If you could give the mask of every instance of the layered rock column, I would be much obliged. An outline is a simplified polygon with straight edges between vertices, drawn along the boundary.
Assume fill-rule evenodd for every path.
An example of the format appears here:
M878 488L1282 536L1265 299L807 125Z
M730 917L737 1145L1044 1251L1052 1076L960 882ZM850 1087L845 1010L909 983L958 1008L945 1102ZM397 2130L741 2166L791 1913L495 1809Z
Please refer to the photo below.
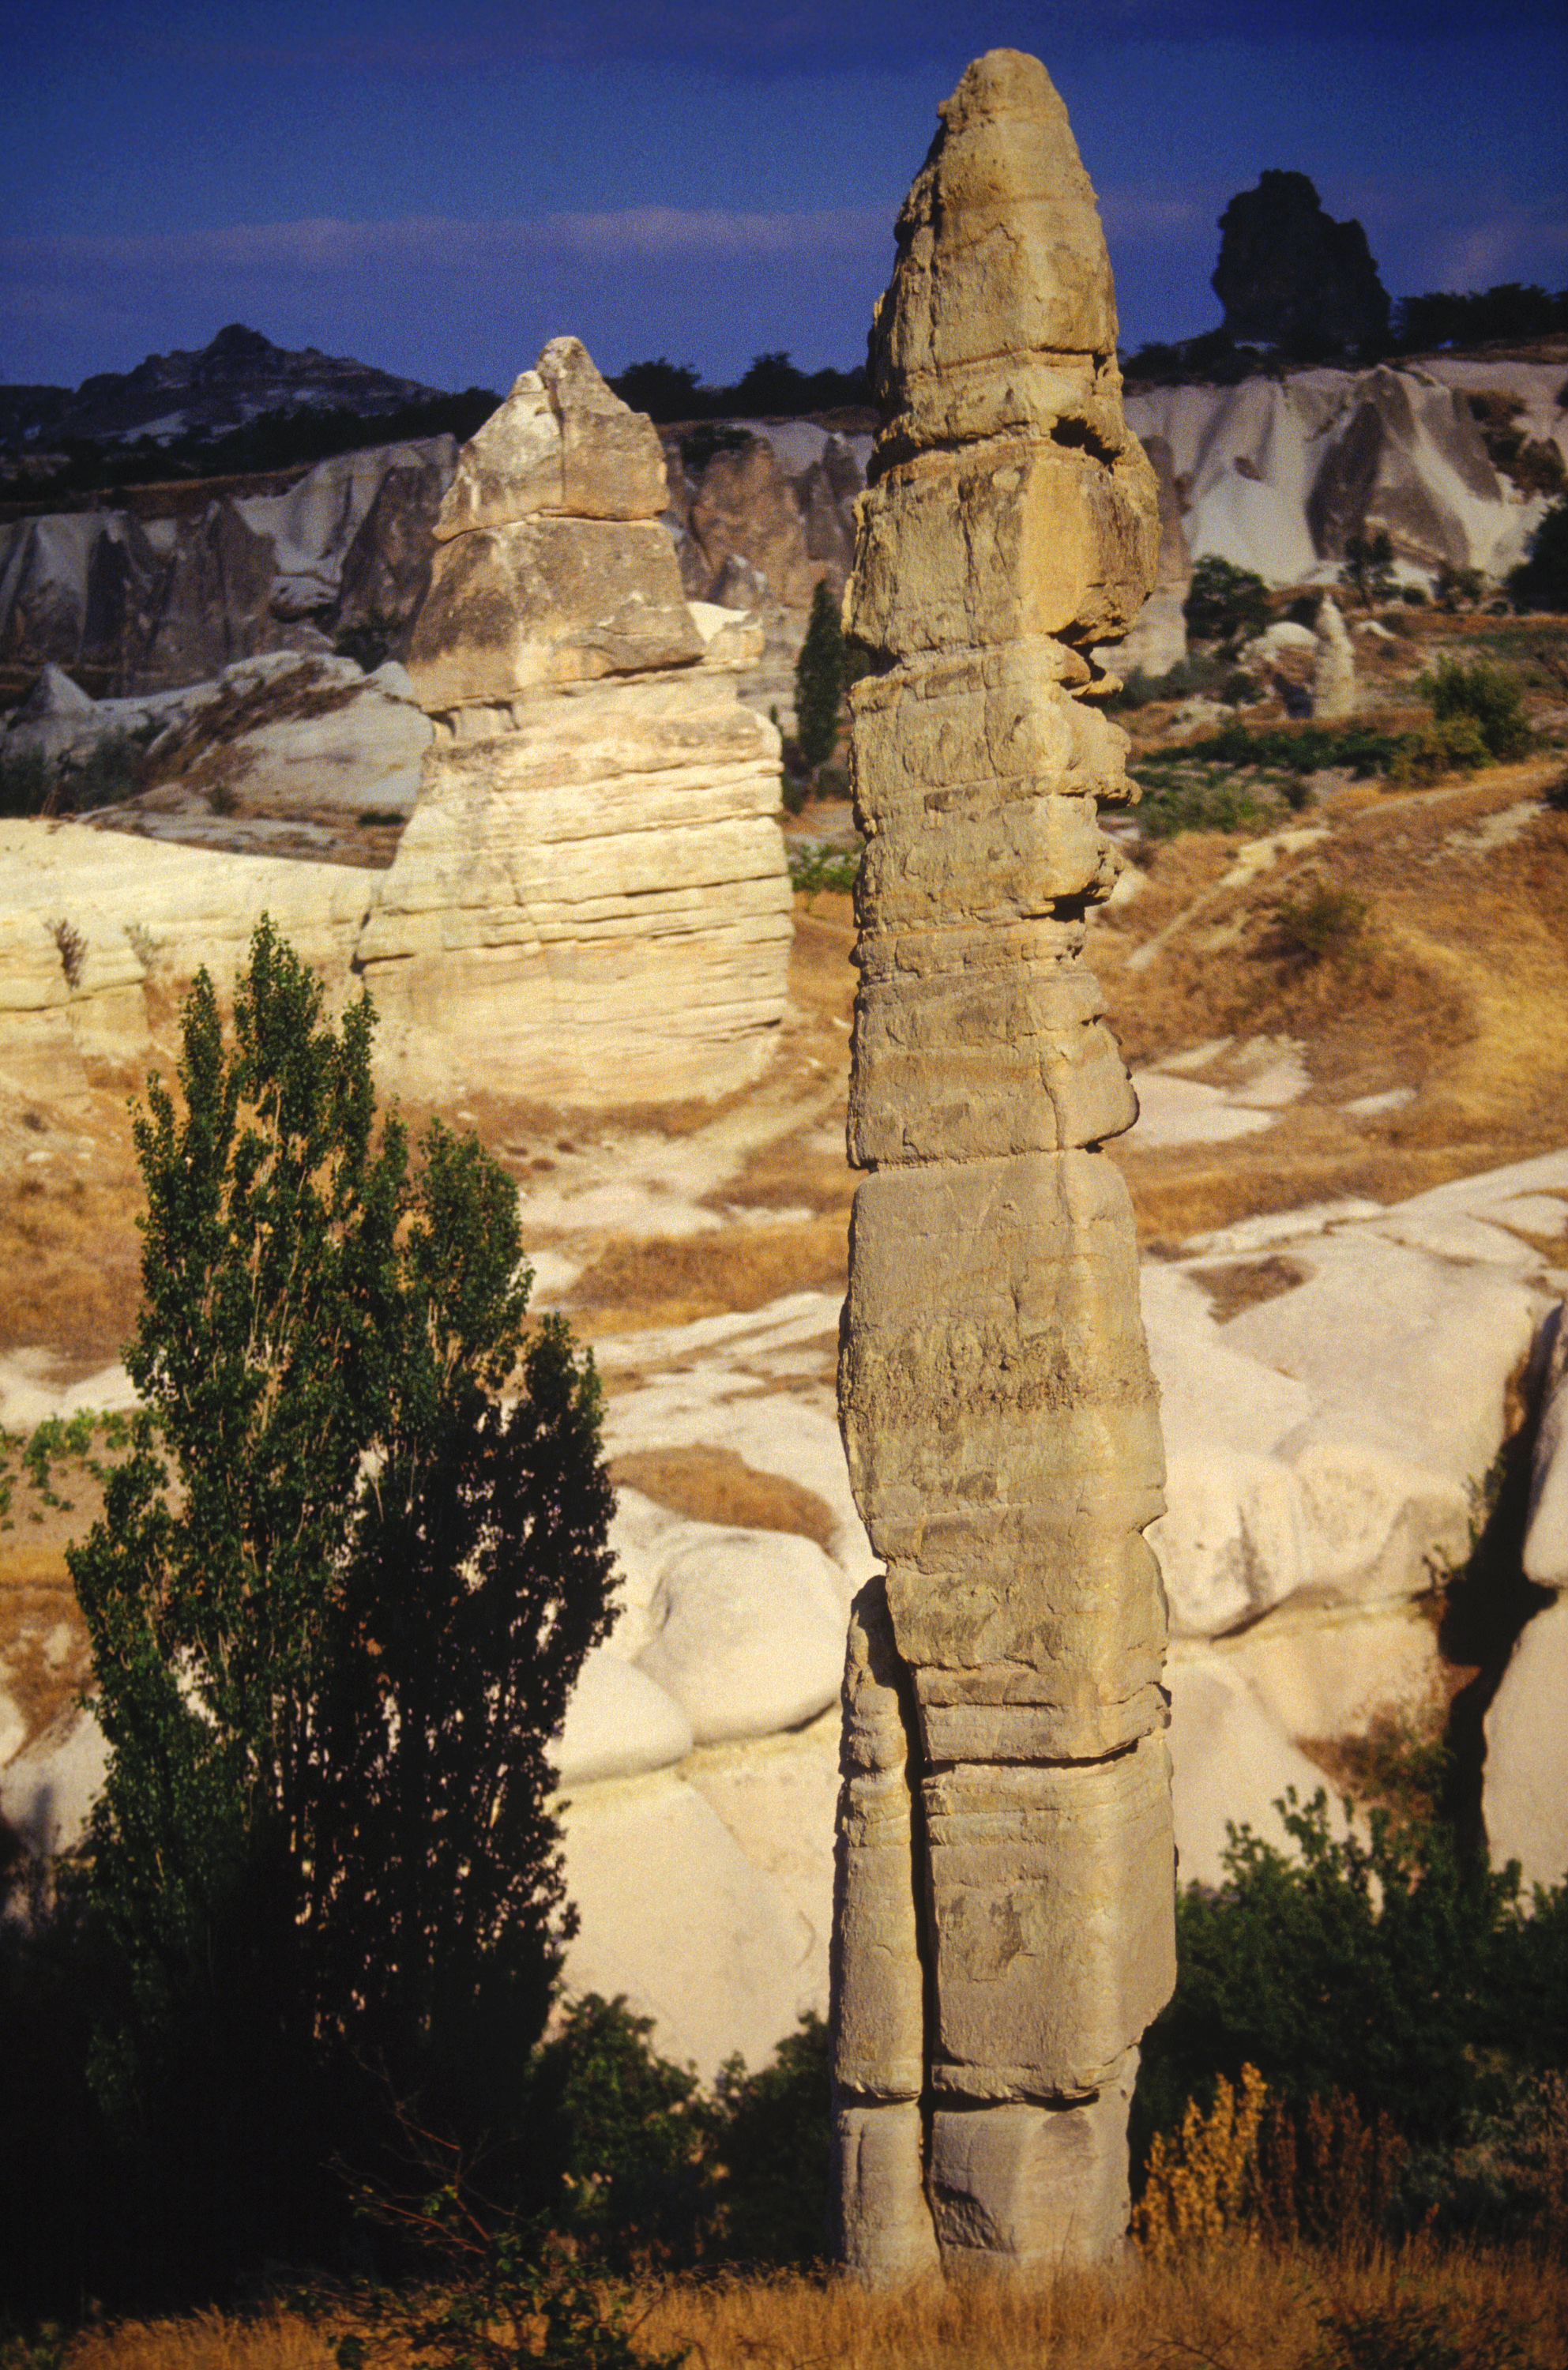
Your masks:
M359 956L381 1011L383 1083L416 1096L448 1095L455 1087L584 1105L724 1094L755 1076L770 1054L782 1014L793 913L778 812L779 742L776 728L738 702L734 673L760 650L760 633L729 614L688 605L665 526L665 463L655 430L608 389L579 340L555 339L462 453L438 516L431 584L412 631L408 671L435 729L418 804L366 924Z
M1162 1511L1163 1452L1139 1313L1133 1214L1119 1173L1099 1147L1133 1122L1137 1106L1083 956L1084 914L1115 877L1096 799L1126 796L1124 736L1093 702L1111 686L1087 654L1124 633L1153 580L1159 528L1152 474L1122 418L1113 284L1096 207L1059 98L1038 62L1003 50L970 66L899 218L896 270L877 311L872 347L881 416L846 619L875 666L853 694L852 777L866 847L859 882L849 1156L871 1173L856 1196L839 1371L840 1414L857 1501L887 1572L858 1600L849 1643L838 1839L834 1995L837 2219L842 2260L871 2279L899 2278L929 2264L1092 2258L1119 2241L1126 2218L1125 2120L1140 2036L1173 1983L1173 1860L1162 1689L1165 1600L1143 1528Z

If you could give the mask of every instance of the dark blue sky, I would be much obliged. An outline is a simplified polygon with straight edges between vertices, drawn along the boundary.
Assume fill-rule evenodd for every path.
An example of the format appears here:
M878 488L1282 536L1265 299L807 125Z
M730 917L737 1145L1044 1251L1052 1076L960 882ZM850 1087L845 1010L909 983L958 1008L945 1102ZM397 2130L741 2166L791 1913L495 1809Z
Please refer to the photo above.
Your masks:
M884 0L0 0L0 379L71 384L245 321L286 347L311 343L442 385L506 385L550 334L579 333L606 372L658 352L725 381L760 350L785 347L803 368L855 362L892 257L892 218L935 130L935 109L974 53L1002 44L1033 50L1061 88L1107 224L1125 346L1213 327L1216 214L1267 166L1308 171L1332 213L1360 217L1390 293L1521 280L1568 283L1567 38L1564 0L1097 0L1090 6Z

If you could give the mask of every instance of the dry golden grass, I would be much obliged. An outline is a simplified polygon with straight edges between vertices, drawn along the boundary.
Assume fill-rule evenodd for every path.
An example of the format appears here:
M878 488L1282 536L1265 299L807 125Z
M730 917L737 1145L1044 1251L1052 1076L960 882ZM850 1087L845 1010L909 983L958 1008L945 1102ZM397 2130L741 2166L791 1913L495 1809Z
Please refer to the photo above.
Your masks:
M1090 952L1124 1051L1135 1065L1216 1037L1262 1033L1302 1042L1312 1087L1264 1133L1212 1146L1110 1146L1127 1177L1145 1243L1171 1243L1245 1216L1353 1193L1392 1202L1449 1179L1560 1146L1568 1096L1568 815L1541 802L1553 765L1499 767L1458 789L1377 802L1349 791L1328 802L1329 841L1214 898L1238 843L1194 836L1158 849L1145 893L1092 935ZM1314 881L1348 891L1368 906L1368 939L1310 963L1280 949L1279 904ZM1207 894L1200 926L1175 928L1147 969L1129 971L1127 956ZM1403 1110L1367 1119L1343 1112L1345 1100L1410 1086L1417 1099ZM1527 803L1536 811L1517 838L1489 847L1482 835L1489 817Z
M736 1527L788 1531L810 1537L826 1550L837 1527L836 1516L818 1495L783 1476L757 1471L731 1449L704 1444L629 1452L614 1458L608 1470L615 1484L640 1491L686 1518Z
M1464 2370L1561 2370L1568 2328L1568 2267L1536 2255L1503 2249L1439 2251L1421 2242L1358 2262L1301 2249L1280 2253L1236 2239L1165 2267L1130 2257L1121 2269L1056 2277L979 2277L880 2295L846 2281L794 2277L678 2281L644 2292L632 2309L639 2341L651 2349L689 2346L692 2370L1306 2370L1380 2369L1399 2338L1427 2329L1454 2351L1428 2357ZM213 2313L92 2330L72 2343L66 2370L327 2370L331 2359L327 2331L293 2314L274 2309L243 2320ZM1355 2314L1372 2325L1358 2352L1333 2346L1333 2323Z
M814 1288L842 1293L847 1273L847 1221L841 1216L762 1225L742 1225L695 1236L615 1241L581 1276L571 1290L573 1305L586 1314L586 1329L594 1335L685 1324L716 1314L754 1311L790 1293Z

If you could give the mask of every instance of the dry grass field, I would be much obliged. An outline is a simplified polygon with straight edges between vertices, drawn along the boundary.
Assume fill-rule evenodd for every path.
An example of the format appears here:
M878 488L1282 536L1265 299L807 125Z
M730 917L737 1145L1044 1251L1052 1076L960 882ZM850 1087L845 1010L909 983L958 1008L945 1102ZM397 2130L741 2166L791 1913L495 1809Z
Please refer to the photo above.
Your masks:
M1568 2267L1520 2250L1439 2250L1419 2240L1402 2251L1355 2256L1274 2252L1238 2240L1177 2265L1151 2266L1132 2256L1119 2269L1046 2279L1022 2274L870 2294L848 2281L789 2276L674 2281L634 2295L628 2320L638 2348L667 2353L686 2347L691 2370L1561 2370L1568 2352ZM332 2334L343 2323L329 2308L322 2322L274 2307L243 2318L213 2313L86 2330L68 2346L61 2370L333 2370Z

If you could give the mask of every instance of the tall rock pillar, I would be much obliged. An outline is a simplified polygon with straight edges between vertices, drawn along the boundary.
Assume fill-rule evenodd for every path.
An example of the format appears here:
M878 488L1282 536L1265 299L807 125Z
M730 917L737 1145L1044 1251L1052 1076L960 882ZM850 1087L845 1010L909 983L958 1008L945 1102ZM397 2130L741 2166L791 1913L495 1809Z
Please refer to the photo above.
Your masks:
M1124 737L1094 703L1108 686L1088 652L1124 633L1153 581L1159 532L1154 478L1122 415L1112 277L1094 199L1057 93L1036 60L998 50L968 68L899 217L896 270L877 309L872 350L881 417L846 618L875 665L853 693L852 778L864 834L848 1151L859 1168L839 1368L840 1414L857 1501L886 1571L857 1602L847 1673L834 1956L836 2198L841 2258L870 2279L897 2279L931 2263L1090 2259L1118 2243L1126 2221L1125 2120L1140 2036L1173 1984L1173 1852L1161 1681L1166 1607L1145 1528L1163 1508L1162 1442L1139 1313L1134 1220L1122 1177L1100 1147L1134 1121L1137 1105L1083 957L1085 909L1110 891L1116 862L1097 824L1097 797L1125 797Z

